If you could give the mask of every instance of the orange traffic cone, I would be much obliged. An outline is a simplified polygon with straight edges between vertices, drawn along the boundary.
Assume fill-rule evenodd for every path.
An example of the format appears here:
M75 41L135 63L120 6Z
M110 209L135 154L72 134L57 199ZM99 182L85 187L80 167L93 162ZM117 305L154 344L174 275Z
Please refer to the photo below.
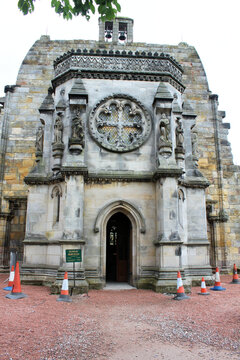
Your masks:
M234 264L233 269L233 278L231 283L234 284L240 284L240 281L238 277L237 269L236 264Z
M68 273L66 272L65 271L64 278L62 285L61 293L58 299L56 300L58 301L71 302L72 300L69 295L68 286Z
M180 271L178 271L177 278L177 295L172 299L177 300L189 299L189 297L185 294L183 285L181 276Z
M209 291L208 293L207 291L204 277L202 277L201 288L201 292L197 294L202 295L210 295Z
M19 262L17 262L16 265L14 280L13 282L12 289L11 293L5 296L6 298L13 299L18 299L23 298L28 296L21 292L20 276L19 269Z
M8 285L7 287L3 288L3 289L7 291L11 291L12 289L12 287L14 279L14 265L12 265L9 278Z
M223 288L221 285L219 271L218 266L216 269L215 279L215 283L213 288L210 288L210 290L219 291L227 290L225 289L227 288Z

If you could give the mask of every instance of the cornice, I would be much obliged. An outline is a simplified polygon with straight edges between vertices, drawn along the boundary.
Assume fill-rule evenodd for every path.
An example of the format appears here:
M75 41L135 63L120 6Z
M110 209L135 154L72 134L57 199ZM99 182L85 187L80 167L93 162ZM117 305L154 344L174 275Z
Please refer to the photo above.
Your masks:
M54 61L54 68L56 69L59 64L72 56L84 55L87 56L94 56L115 57L138 58L162 59L165 59L170 60L183 74L183 69L182 67L173 57L166 53L161 52L161 53L156 52L136 51L134 52L130 50L131 51L121 50L123 51L117 50L112 50L100 49L95 50L93 49L89 49L89 50L85 48L86 49L80 50L82 49L73 50L73 49L65 53Z
M148 81L161 82L168 82L182 93L185 88L182 82L183 69L174 58L167 54L161 53L139 52L112 50L82 50L78 49L77 51L72 50L57 59L54 63L55 78L51 81L54 88L55 88L71 78L103 79Z

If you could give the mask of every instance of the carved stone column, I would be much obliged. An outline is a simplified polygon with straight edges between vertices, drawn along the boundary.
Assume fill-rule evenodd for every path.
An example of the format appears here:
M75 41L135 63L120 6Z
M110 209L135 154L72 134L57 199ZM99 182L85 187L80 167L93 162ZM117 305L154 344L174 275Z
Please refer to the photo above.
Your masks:
M180 175L176 173L176 177L161 177L156 184L156 194L157 202L156 206L157 210L157 238L154 243L156 247L156 268L157 266L156 276L155 291L161 292L164 287L168 287L170 291L174 291L176 275L178 270L182 268L182 249L183 239L180 238L178 216L178 190L177 177Z
M61 246L60 255L60 265L55 283L51 289L52 293L59 293L64 273L67 269L69 277L69 288L73 288L73 263L66 263L66 250L75 249L81 249L82 257L82 262L75 263L75 270L76 288L72 289L74 293L80 293L87 292L88 288L88 284L85 278L85 271L84 264L85 258L84 254L85 246L85 241L83 233L83 222L84 200L84 180L83 175L69 175L66 180L66 185L65 194L66 192L63 221L63 235L59 242Z

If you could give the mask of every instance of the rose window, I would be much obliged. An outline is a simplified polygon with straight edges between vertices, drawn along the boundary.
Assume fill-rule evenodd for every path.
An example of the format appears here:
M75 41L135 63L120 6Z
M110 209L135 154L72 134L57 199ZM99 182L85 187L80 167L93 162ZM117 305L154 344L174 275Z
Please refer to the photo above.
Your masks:
M103 146L103 147L116 152L123 152L130 151L140 146L146 140L150 133L151 129L151 120L149 115L143 107L135 101L130 100L127 98L115 97L117 98L111 98L99 104L93 111L90 117L90 131L95 140Z

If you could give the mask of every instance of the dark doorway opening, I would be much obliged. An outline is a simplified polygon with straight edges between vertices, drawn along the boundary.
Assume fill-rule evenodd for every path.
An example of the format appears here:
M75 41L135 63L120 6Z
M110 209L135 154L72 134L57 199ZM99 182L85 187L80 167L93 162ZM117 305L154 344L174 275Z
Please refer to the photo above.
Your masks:
M109 220L107 224L107 233L106 260L106 281L127 282L130 280L131 272L131 223L128 217L122 213L118 212L113 215Z

